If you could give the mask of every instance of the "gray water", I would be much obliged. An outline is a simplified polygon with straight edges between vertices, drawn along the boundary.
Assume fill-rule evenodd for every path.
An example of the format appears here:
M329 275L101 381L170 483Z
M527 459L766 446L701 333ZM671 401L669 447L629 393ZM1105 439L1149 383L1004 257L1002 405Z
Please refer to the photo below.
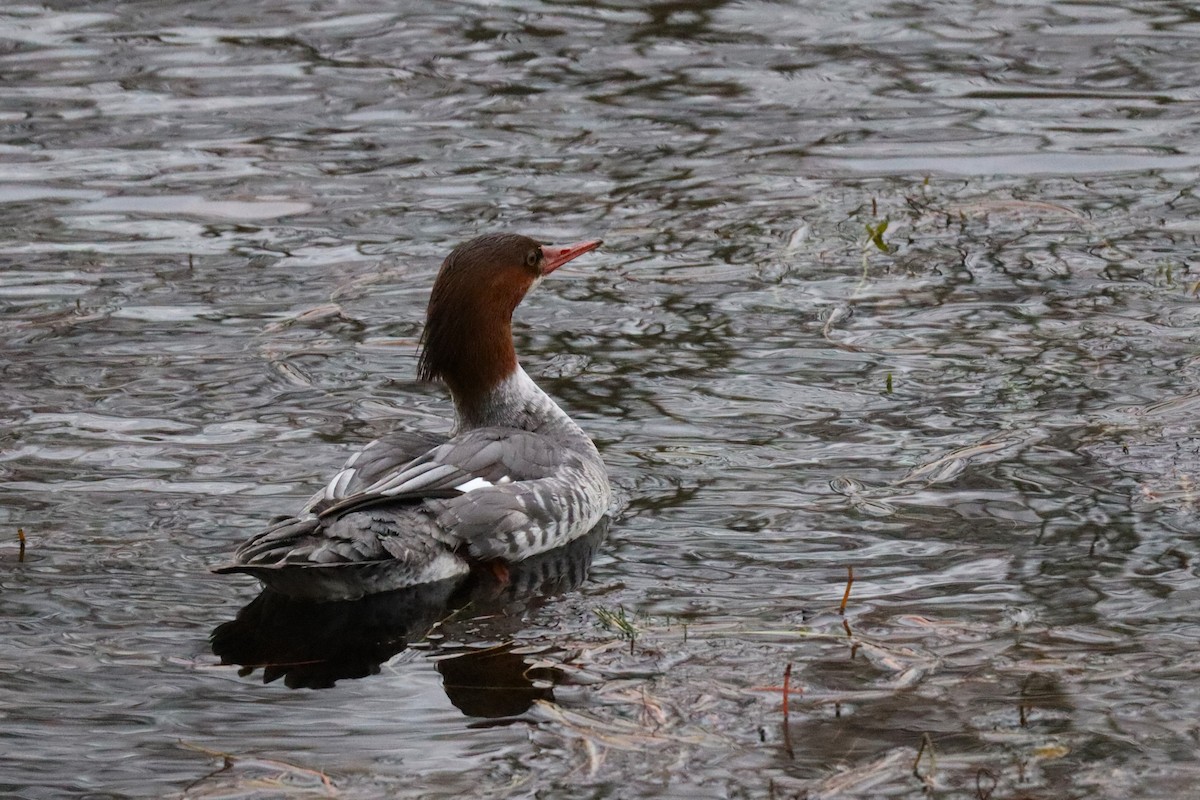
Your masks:
M75 797L711 797L1188 798L1200 779L1198 509L1200 490L1200 303L1197 296L1200 13L1177 3L376 3L61 2L0 8L0 795L24 800ZM331 617L300 609L296 632L265 611L255 640L314 648L349 626L365 651L352 666L218 657L209 637L262 610L254 582L207 572L271 516L293 510L358 446L395 427L443 429L449 408L441 390L415 381L415 347L430 282L443 255L460 240L488 230L520 231L555 243L602 236L605 248L558 271L517 312L522 363L598 441L618 491L614 520L583 584L580 565L461 597L412 598ZM496 702L463 701L464 685ZM786 720L780 687L791 664Z

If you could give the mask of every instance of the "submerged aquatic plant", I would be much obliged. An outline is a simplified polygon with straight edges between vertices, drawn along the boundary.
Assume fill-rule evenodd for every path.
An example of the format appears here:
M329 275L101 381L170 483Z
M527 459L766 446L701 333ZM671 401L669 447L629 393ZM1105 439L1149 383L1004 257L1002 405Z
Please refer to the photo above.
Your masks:
M868 238L868 244L873 245L879 250L884 253L892 253L892 248L883 240L883 235L886 231L889 225L890 220L886 218L874 224L868 223L865 226Z
M599 607L593 609L601 626L608 630L615 632L622 638L628 638L631 653L639 631L627 614L623 606L618 606L615 611Z

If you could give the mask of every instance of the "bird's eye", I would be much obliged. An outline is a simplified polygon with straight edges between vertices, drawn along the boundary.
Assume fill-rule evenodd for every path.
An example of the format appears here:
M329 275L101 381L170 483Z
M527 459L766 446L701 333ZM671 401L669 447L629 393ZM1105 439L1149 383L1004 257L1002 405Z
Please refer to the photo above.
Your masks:
M529 252L525 260L526 266L532 268L536 267L541 257L540 249L534 249Z

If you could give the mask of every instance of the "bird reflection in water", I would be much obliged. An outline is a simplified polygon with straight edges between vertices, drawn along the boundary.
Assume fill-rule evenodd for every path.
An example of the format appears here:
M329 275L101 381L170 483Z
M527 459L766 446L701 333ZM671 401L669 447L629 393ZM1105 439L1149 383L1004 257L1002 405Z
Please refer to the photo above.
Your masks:
M378 673L382 664L408 647L427 649L442 677L450 701L466 715L493 719L520 714L537 699L550 699L556 675L552 669L530 669L527 649L507 645L445 649L429 633L448 619L472 620L476 639L492 643L512 636L520 622L519 615L504 613L515 602L527 603L565 593L579 586L586 578L593 559L608 530L604 520L586 535L564 546L509 566L507 577L483 568L463 577L340 602L299 601L265 590L239 612L234 620L220 624L211 635L212 648L223 664L239 665L243 677L261 668L264 684L281 679L290 688L329 688L342 679L362 678Z

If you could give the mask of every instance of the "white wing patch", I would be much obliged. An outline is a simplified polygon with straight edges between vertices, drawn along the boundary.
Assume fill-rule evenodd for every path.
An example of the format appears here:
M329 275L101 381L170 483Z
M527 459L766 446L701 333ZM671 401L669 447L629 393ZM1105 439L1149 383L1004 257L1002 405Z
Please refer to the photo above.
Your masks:
M465 493L479 489L512 483L512 478L506 475L501 477L494 483L485 479L480 477L476 477L453 488Z

